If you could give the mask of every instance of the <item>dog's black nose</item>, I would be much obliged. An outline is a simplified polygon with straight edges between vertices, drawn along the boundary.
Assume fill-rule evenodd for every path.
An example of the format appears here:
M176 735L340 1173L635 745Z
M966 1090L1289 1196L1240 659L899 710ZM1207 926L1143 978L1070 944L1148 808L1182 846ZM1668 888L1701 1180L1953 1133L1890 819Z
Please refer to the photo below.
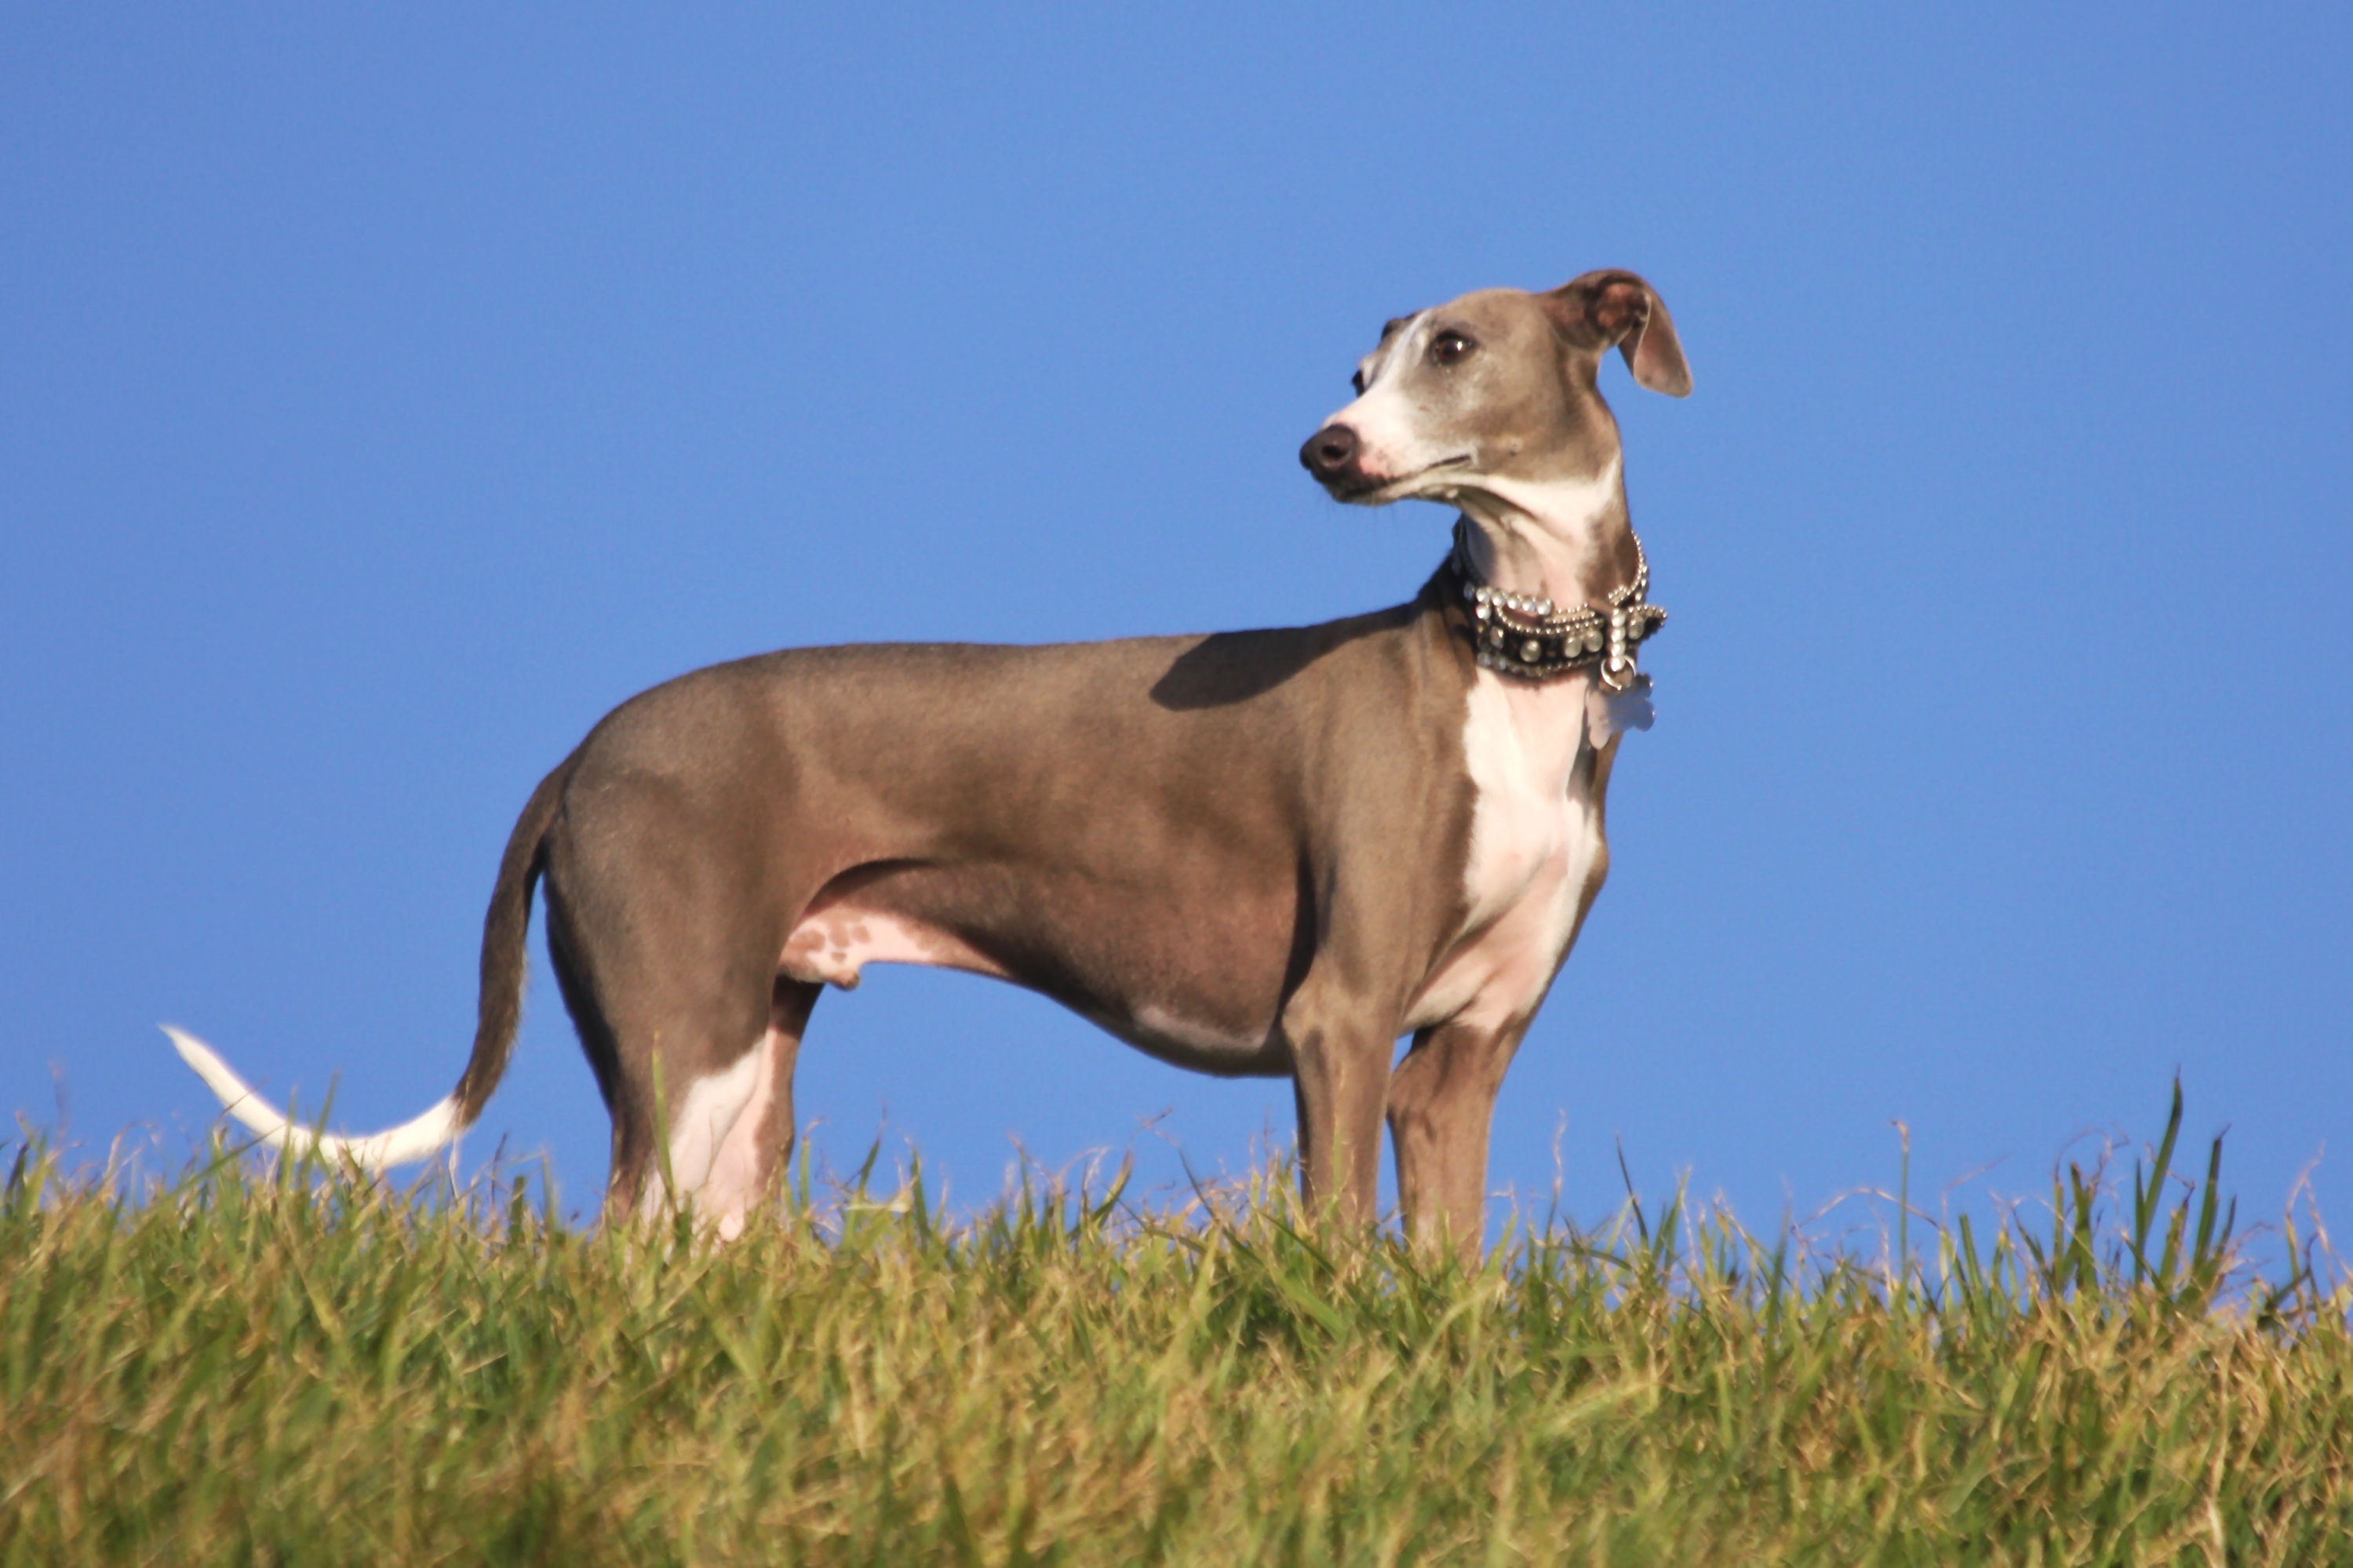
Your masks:
M1346 425L1335 423L1325 426L1307 440L1300 453L1302 464L1320 480L1328 482L1345 472L1359 452L1359 442L1356 432Z

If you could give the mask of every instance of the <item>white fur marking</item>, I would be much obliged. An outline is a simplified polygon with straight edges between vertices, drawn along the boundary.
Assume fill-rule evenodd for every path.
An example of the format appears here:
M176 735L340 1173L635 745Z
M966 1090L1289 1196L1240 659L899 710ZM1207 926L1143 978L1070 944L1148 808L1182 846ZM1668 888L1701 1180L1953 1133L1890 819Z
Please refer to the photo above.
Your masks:
M1356 465L1366 477L1385 483L1399 479L1462 454L1437 449L1420 435L1419 410L1401 391L1401 379L1389 374L1394 367L1409 362L1419 350L1430 312L1419 313L1392 334L1385 344L1359 365L1366 379L1364 391L1353 401L1327 417L1324 424L1345 423L1356 433L1360 447Z
M670 1117L669 1172L673 1192L682 1197L699 1194L711 1173L719 1151L752 1098L768 1052L756 1047L723 1071L693 1080Z
M1463 937L1432 973L1409 1013L1409 1027L1416 1028L1458 1017L1491 1026L1534 1013L1556 969L1602 841L1598 813L1574 766L1585 740L1588 678L1579 675L1533 687L1482 670L1470 691L1462 746L1475 799L1463 886L1469 907Z
M373 1173L423 1159L449 1146L462 1131L455 1095L447 1097L410 1121L377 1133L357 1137L321 1133L290 1122L284 1114L260 1098L215 1051L192 1035L168 1025L161 1026L185 1061L215 1090L229 1114L274 1149L349 1162Z
M1486 582L1507 592L1541 595L1569 605L1581 602L1599 543L1599 524L1620 492L1620 461L1613 457L1596 476L1526 481L1481 475L1466 480L1455 500L1476 524L1472 545L1473 563Z
M772 1029L754 1050L756 1070L746 1101L722 1139L701 1191L695 1194L697 1209L723 1240L733 1240L741 1235L752 1205L760 1197L765 1177L758 1147L776 1094L777 1064L784 1047L783 1041Z
M1469 693L1463 733L1464 762L1473 791L1472 823L1463 875L1468 913L1461 937L1425 984L1408 1016L1415 1028L1458 1017L1490 1026L1534 1014L1557 968L1604 841L1587 773L1576 766L1588 739L1646 717L1647 682L1634 704L1596 700L1596 682L1588 672L1534 684L1481 668ZM1506 590L1577 603L1602 520L1620 494L1620 465L1615 457L1593 477L1526 483L1478 475L1459 499L1472 521L1474 563L1490 583Z

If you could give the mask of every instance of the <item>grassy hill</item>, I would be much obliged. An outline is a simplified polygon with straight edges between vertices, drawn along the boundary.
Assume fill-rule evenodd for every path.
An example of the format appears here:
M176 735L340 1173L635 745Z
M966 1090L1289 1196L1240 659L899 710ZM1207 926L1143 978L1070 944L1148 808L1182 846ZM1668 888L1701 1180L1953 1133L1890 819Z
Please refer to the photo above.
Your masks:
M1479 1271L1424 1266L1390 1243L1328 1236L1301 1223L1278 1172L1166 1213L1135 1213L1113 1193L1032 1193L949 1229L913 1188L888 1204L802 1193L733 1247L703 1246L682 1226L615 1235L570 1228L531 1208L521 1184L451 1202L227 1157L137 1196L66 1177L38 1143L17 1145L0 1211L0 1563L2326 1563L2353 1562L2353 1300L2332 1264L2264 1284L2235 1271L2215 1183L2171 1176L2172 1133L2130 1193L2070 1172L2041 1221L1935 1233L1903 1268L1749 1237L1724 1216L1628 1214L1606 1233L1519 1232ZM2291 1230L2291 1259L2326 1257Z

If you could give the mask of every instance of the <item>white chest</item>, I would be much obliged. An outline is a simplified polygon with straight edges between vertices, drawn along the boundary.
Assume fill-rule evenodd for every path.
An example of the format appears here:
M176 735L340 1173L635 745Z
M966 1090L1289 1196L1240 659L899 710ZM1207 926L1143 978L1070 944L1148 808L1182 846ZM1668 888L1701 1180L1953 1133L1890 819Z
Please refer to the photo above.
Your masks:
M1591 767L1579 767L1587 730L1588 676L1533 685L1482 672L1470 694L1463 737L1465 763L1473 794L1471 832L1462 873L1467 914L1454 942L1417 996L1407 1021L1412 1029L1451 1019L1493 1026L1534 1012L1557 967L1603 844L1599 815L1591 792Z

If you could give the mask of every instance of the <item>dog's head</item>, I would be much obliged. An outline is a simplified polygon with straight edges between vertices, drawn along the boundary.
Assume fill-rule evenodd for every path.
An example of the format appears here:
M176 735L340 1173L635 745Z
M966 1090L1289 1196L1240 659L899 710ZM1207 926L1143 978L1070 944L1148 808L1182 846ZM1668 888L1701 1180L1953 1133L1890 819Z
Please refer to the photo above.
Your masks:
M1634 273L1613 269L1588 273L1550 292L1485 289L1387 323L1378 344L1356 367L1355 400L1330 416L1301 449L1302 464L1339 500L1372 506L1413 498L1452 500L1466 490L1598 479L1609 474L1620 453L1616 424L1598 389L1599 364L1610 347L1619 347L1639 384L1679 397L1692 390L1690 373L1670 316L1655 291Z

